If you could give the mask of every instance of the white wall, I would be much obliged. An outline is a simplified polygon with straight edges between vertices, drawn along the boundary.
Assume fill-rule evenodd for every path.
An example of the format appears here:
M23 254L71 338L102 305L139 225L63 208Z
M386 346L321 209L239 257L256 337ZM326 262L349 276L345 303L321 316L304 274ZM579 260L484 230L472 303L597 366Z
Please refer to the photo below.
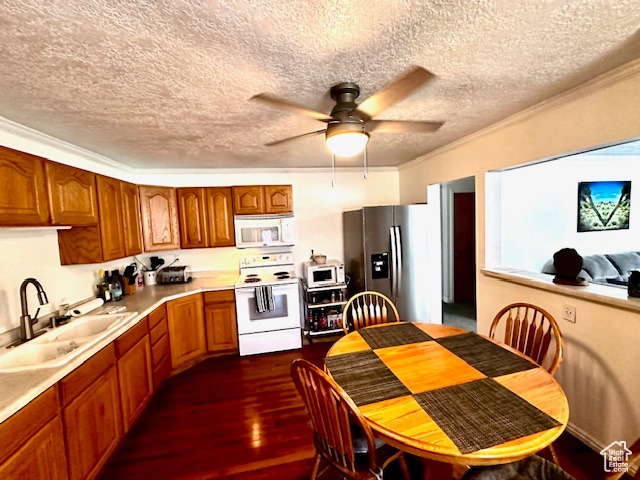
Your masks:
M501 211L487 210L487 221L491 223L490 214L501 215L502 235L502 265L540 272L547 261L552 258L554 252L566 247L576 249L581 256L599 253L612 253L640 249L640 201L634 202L634 187L640 188L640 157L578 155L502 172L502 196ZM577 232L578 183L586 181L617 181L632 181L632 204L629 229L588 232Z
M293 184L296 243L293 251L299 271L300 263L308 258L311 250L342 260L343 249L342 230L342 211L367 206L398 203L399 197L397 169L370 169L366 181L357 169L336 171L336 187L331 187L331 173L327 170L243 170L232 174L227 171L178 169L151 173L135 171L104 158L33 132L10 122L0 122L0 145L39 155L52 160L141 184L176 186L217 186L251 184ZM103 264L60 266L56 231L48 229L14 229L0 228L0 249L2 256L3 273L0 277L0 334L19 325L20 310L19 287L24 279L31 276L39 280L48 294L50 304L42 308L41 315L54 311L64 296L72 303L95 296L94 286L97 282L99 269L111 270L118 267L122 273L125 266L132 262L132 258L117 260ZM238 270L240 256L251 251L228 247L159 252L153 254L172 262L175 253L180 252L180 263L191 265L194 271L213 270ZM34 314L38 304L34 287L29 287L29 312ZM145 262L152 254L143 254L138 257Z
M571 299L570 303L577 306L577 322L573 324L562 320L561 310L568 299L563 296L485 276L478 271L485 266L485 240L492 233L485 230L485 202L496 198L487 198L485 190L485 176L487 172L640 137L640 59L622 67L557 98L553 99L401 167L400 172L400 202L422 201L426 185L472 176L476 179L476 235L478 332L487 333L494 314L509 302L526 301L542 306L559 319L566 344L566 356L557 376L570 401L570 423L572 430L595 446L603 447L615 440L634 441L640 434L640 379L636 373L640 361L640 314L586 300Z

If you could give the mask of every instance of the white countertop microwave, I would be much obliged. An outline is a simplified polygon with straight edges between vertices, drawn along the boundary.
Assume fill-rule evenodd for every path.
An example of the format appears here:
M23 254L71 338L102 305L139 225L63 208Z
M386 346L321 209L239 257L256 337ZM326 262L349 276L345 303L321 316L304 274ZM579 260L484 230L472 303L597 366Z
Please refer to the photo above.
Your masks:
M234 216L235 239L237 248L266 247L289 246L294 246L294 218L292 214L271 214L267 215L238 215Z

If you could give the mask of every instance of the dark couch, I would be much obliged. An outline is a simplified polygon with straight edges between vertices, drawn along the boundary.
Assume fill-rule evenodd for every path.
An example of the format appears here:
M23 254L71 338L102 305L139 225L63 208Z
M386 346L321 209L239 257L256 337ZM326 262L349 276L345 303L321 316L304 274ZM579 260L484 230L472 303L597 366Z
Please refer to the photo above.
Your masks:
M609 254L599 254L583 256L583 268L578 276L583 278L592 283L626 286L628 283L629 272L632 270L640 270L640 252L634 252L633 251ZM542 272L549 274L555 274L556 270L553 264L553 260L549 260L544 266Z

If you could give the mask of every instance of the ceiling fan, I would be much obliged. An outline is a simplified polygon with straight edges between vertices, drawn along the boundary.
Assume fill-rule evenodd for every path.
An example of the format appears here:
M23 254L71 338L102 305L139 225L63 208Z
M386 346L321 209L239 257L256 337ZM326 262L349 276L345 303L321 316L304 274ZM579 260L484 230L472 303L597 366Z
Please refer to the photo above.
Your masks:
M358 105L354 100L361 94L358 84L347 82L339 83L330 89L331 98L337 101L330 114L318 112L266 93L255 95L250 99L270 104L274 106L301 114L328 124L323 129L268 143L265 146L272 146L312 135L325 134L326 145L335 156L353 156L365 150L371 132L412 133L428 133L437 131L445 122L386 120L375 120L374 117L409 95L419 87L434 79L435 75L420 67L415 67Z

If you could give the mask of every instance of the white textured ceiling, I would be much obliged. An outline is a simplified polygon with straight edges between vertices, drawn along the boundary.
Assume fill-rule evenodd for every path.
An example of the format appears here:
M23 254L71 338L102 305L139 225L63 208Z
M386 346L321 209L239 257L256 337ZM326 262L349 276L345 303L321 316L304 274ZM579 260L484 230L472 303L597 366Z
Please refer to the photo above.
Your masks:
M128 0L1 0L0 5L0 115L136 168L199 167L328 167L330 158L321 135L274 147L264 147L264 143L322 128L322 123L247 100L255 94L267 92L327 113L333 105L327 90L337 82L352 81L361 85L361 101L414 65L421 65L439 77L377 118L447 121L435 135L372 133L368 158L374 166L390 166L404 163L635 58L640 51L638 0L530 0L514 1L466 0ZM340 165L360 165L360 158L338 160Z

